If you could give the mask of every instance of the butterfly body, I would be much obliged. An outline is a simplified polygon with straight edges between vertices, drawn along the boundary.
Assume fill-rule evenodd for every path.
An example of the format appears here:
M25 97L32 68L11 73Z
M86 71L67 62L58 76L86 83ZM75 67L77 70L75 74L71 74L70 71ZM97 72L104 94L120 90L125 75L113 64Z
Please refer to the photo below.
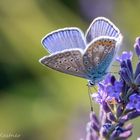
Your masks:
M61 29L51 33L43 38L42 43L48 50L51 54L40 59L40 62L46 66L47 66L53 69L64 73L69 74L87 79L91 83L95 84L102 80L106 74L107 74L115 55L118 49L118 46L121 41L122 37L119 30L107 19L101 17L94 20L87 31L86 36L85 38L82 32L82 31L77 28L67 28Z

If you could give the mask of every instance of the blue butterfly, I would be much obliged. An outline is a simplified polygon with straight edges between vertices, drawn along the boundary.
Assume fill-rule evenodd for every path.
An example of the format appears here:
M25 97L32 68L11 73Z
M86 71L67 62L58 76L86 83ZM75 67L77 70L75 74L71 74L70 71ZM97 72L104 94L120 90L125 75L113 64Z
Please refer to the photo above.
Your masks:
M73 28L71 27L57 30L46 35L41 41L44 47L49 51L50 55L44 57L39 60L41 63L53 69L64 73L69 74L87 79L92 86L93 83L93 85L101 81L108 72L112 62L119 47L122 40L122 36L118 28L109 20L103 17L99 17L94 20L93 21L89 27L85 35L83 33L79 28Z

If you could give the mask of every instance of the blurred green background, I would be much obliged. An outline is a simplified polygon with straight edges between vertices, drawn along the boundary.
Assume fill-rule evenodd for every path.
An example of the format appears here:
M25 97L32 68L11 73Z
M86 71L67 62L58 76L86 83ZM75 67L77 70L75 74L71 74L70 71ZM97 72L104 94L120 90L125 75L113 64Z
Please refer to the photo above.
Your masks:
M14 139L22 140L79 140L83 137L84 138L86 133L85 130L86 124L88 120L89 106L89 100L87 94L86 80L79 78L63 74L44 67L37 61L43 56L47 55L47 51L42 47L40 41L42 37L51 31L60 28L72 26L78 27L85 31L88 27L90 22L97 16L105 16L115 23L120 29L124 36L123 47L119 50L133 50L133 44L136 36L140 36L140 17L139 13L140 5L140 0L90 0L55 0L0 0L0 133L17 133L21 134L21 137ZM139 118L138 120L133 121L135 126L133 134L132 140L136 139L139 135ZM7 140L6 138L0 138L0 140ZM8 138L8 140L13 140L14 138ZM97 105L95 103L95 111Z

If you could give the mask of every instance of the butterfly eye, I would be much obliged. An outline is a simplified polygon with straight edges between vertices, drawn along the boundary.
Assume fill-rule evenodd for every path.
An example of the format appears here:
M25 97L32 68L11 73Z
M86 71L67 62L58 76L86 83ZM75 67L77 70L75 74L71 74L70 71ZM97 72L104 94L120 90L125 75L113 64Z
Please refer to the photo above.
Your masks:
M73 60L74 59L69 60L72 62Z

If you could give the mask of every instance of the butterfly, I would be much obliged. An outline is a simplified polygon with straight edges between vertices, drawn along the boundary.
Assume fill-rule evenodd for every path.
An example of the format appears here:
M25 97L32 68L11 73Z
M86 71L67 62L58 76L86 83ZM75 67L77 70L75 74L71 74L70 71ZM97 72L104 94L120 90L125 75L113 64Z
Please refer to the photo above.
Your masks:
M103 79L109 71L109 69L114 58L120 45L122 40L122 36L119 29L108 19L104 17L99 17L95 19L94 19L92 23L90 25L85 34L78 28L74 27L60 29L52 32L48 34L43 38L41 42L43 46L47 49L50 54L51 55L45 56L39 60L39 62L48 67L58 71L61 72L72 75L84 78L88 80L90 84L90 85L94 85L103 80Z

